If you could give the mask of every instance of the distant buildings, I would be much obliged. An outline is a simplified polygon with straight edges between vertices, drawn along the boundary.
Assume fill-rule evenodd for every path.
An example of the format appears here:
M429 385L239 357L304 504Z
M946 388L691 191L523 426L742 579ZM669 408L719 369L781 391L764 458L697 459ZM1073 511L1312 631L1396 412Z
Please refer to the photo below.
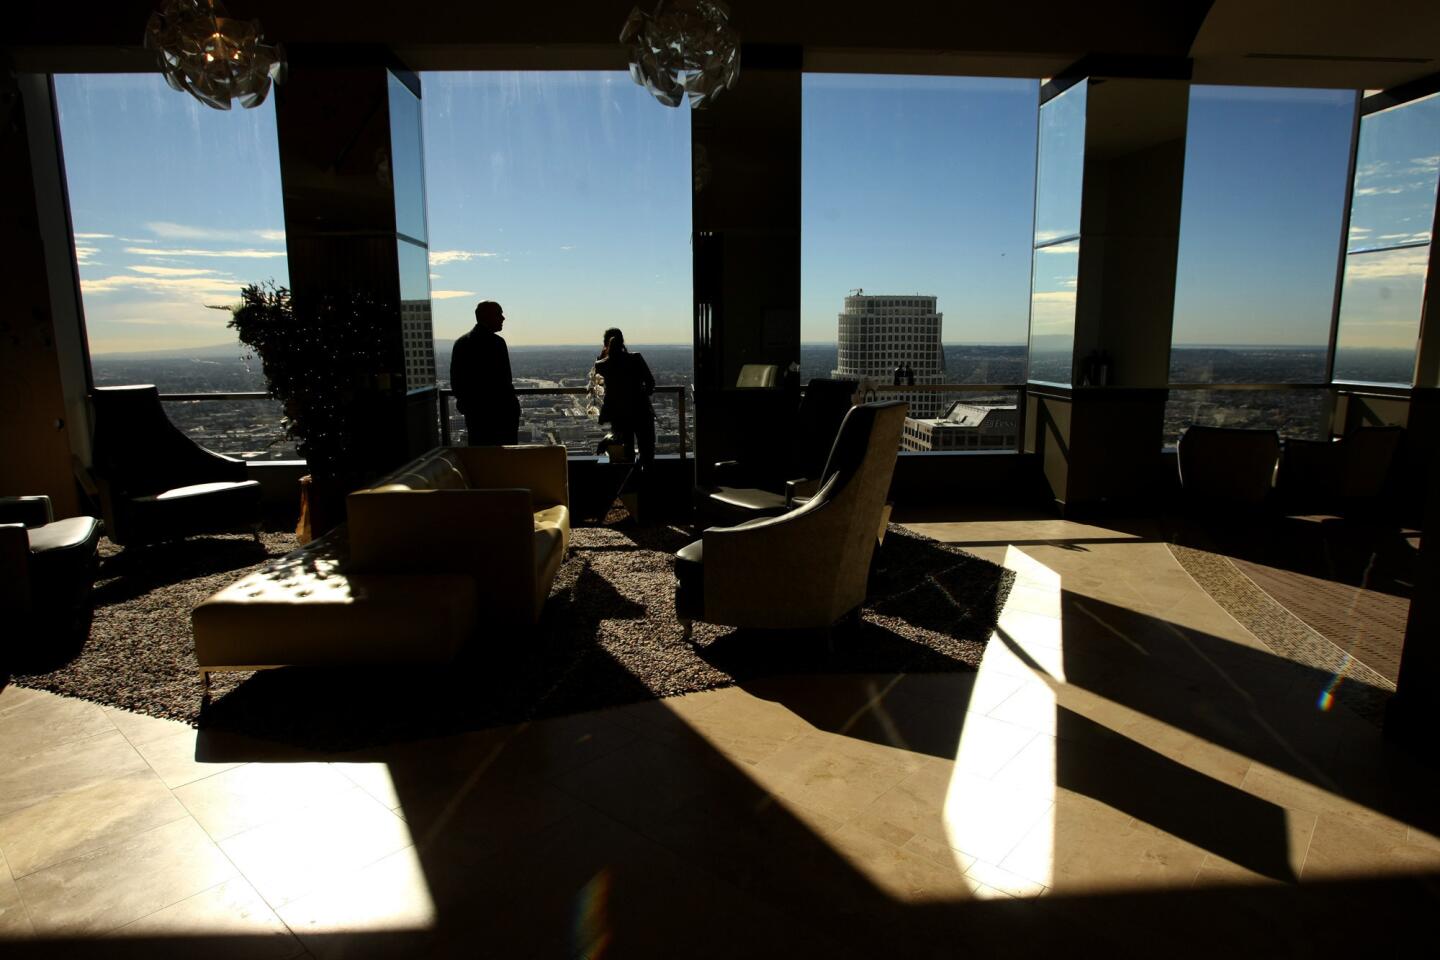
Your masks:
M921 295L867 295L860 289L844 299L844 310L838 316L838 365L832 375L841 378L872 379L891 384L896 367L907 363L914 372L916 385L944 383L945 365L941 341L943 314L937 312L937 297ZM918 393L886 396L909 400L912 417L934 417L939 411L940 399L936 394Z
M955 401L941 418L906 418L901 449L914 452L956 450L1016 449L1018 436L1017 405L983 405Z
M401 302L402 328L402 338L405 357L407 389L436 385L436 371L431 301L427 300L407 300Z

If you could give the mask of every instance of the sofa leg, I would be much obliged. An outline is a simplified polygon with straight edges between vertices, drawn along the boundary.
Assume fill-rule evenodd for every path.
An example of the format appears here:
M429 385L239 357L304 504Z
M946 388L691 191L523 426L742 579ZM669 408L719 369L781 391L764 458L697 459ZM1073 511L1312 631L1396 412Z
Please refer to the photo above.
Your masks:
M693 622L689 620L681 620L682 631L682 642L688 643L692 642L693 632Z
M261 534L261 525L257 523L252 527L252 536L255 543L260 544L262 543Z
M207 704L210 700L211 696L210 671L202 669L199 672L202 689L202 704Z

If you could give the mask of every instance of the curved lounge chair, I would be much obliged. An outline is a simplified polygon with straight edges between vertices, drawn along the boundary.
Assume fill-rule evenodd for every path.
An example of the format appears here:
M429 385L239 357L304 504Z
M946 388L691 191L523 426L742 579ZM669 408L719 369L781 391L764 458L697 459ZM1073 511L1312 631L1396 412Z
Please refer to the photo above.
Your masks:
M676 554L675 610L688 638L693 620L738 627L827 628L864 602L869 569L894 468L907 409L905 402L892 401L857 405L845 417L821 477L819 490L811 500L777 517L757 519L734 527L713 527Z

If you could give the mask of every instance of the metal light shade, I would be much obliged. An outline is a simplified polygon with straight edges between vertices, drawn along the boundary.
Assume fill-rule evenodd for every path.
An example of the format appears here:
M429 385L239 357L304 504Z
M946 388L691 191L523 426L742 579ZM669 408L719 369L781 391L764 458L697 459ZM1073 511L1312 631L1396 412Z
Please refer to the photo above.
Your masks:
M620 41L631 46L630 72L635 82L650 91L662 104L675 108L688 95L692 107L700 109L726 89L733 87L738 77L740 60L740 41L738 32L731 26L729 8L718 0L658 0L652 14L635 7L621 30Z
M229 111L233 99L246 108L256 107L265 101L273 81L277 81L284 66L280 46L263 44L259 21L230 19L219 0L165 0L161 8L150 15L145 34L144 46L156 53L167 82L177 90L186 91L208 106Z

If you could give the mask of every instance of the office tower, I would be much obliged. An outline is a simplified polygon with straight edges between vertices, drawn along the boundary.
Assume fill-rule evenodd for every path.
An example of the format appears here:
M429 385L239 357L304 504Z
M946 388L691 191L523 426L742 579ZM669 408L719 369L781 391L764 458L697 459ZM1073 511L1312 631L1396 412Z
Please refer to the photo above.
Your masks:
M434 385L436 380L432 312L431 301L427 300L403 300L401 306L403 325L403 343L407 384L409 389Z
M937 297L917 294L901 295L868 295L858 288L844 299L844 310L838 315L838 365L834 372L835 377L871 379L887 384L891 383L896 367L906 364L914 371L916 385L944 383L944 360L941 338L943 315L937 311ZM933 417L939 413L941 398L936 394L917 392L885 395L909 401L911 417Z

